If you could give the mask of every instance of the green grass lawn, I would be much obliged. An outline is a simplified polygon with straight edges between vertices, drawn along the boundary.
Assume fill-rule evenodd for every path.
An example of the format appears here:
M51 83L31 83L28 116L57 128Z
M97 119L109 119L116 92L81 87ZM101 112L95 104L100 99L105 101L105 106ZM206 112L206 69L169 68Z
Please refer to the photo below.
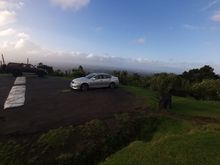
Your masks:
M220 164L220 124L216 123L205 123L201 124L182 117L181 115L193 117L195 116L208 117L214 118L218 120L220 117L220 102L208 101L200 101L190 98L173 97L173 106L171 111L175 114L182 114L173 116L173 113L160 116L160 124L151 141L146 142L144 141L135 141L131 143L126 147L109 157L103 162L99 165L172 165L216 165ZM157 109L158 101L156 93L148 89L138 88L136 87L122 86L123 89L143 98L149 107L155 112Z
M120 86L120 88L133 94L144 99L145 103L145 105L151 109L151 110L155 110L158 109L158 99L159 95L155 92L149 89L142 88L138 87L130 86Z
M188 98L180 97L173 96L173 102L171 112L175 112L175 113L187 115L194 116L211 117L220 118L220 102L214 101L204 101L196 100L192 98ZM122 86L121 88L134 94L143 98L146 103L147 107L148 105L150 109L156 111L158 108L158 101L159 95L155 92L149 89L140 88L138 87L126 86Z
M171 117L161 116L160 119L160 124L152 140L148 142L142 141L135 141L131 143L126 147L107 158L104 162L100 163L100 165L160 165L211 165L216 165L220 164L220 124L195 125L189 121L181 119L175 119Z
M218 165L220 162L220 133L208 132L210 133L198 133L179 135L169 136L157 141L152 141L148 143L141 141L136 141L132 143L128 146L109 158L103 163L100 165L134 165L132 164L139 165L196 165Z
M196 100L191 98L175 97L173 99L173 107L172 111L177 113L182 114L194 116L211 117L220 118L220 102L214 101L204 101Z

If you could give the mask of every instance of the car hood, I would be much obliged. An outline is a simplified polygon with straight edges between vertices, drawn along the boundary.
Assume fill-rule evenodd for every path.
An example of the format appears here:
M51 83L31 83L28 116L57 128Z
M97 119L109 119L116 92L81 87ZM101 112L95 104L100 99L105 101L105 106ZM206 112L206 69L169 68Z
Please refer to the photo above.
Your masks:
M87 82L88 80L89 79L85 77L81 77L79 78L73 79L74 82Z

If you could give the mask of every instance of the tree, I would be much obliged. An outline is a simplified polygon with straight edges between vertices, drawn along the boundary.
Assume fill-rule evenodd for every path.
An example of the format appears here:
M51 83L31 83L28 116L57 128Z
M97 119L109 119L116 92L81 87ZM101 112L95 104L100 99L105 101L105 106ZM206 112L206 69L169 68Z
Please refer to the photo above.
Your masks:
M191 84L192 83L196 83L201 82L205 79L216 79L219 77L214 73L214 69L208 65L206 65L204 66L199 69L192 69L187 72L188 71L183 72L182 77L185 79L189 80Z
M60 77L64 76L64 73L59 69L54 71L53 75L58 76L62 76Z
M77 68L79 69L72 69L72 71L71 76L75 78L80 77L86 76L84 75L86 74L82 66L81 65Z
M53 67L51 66L46 65L41 62L39 64L38 62L37 68L38 68L46 70L48 74L53 74L54 72Z
M177 76L175 74L171 74L163 73L162 74L158 74L153 76L150 81L150 87L154 90L158 91L161 94L170 92L173 88L174 90L176 79L177 81Z
M117 77L119 78L120 83L124 85L128 85L129 83L128 76L128 72L126 71L113 71L113 73L112 74Z

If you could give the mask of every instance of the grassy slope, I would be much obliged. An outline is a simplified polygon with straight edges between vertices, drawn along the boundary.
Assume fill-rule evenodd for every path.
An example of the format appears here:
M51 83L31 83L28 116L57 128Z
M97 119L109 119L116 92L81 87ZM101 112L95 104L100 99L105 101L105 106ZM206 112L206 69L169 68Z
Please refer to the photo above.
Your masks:
M135 95L139 97L139 96L143 98L146 103L146 107L147 105L150 109L154 110L158 108L158 102L157 104L158 96L154 91L147 89L140 88L131 86L121 86L121 88L129 92L130 92Z
M153 138L150 142L136 141L110 157L104 162L100 165L133 165L131 164L141 165L156 164L154 165L177 164L187 165L194 164L210 164L214 165L220 164L220 124L209 123L202 125L193 123L189 121L179 118L167 117L161 117L161 123L158 129ZM172 111L176 113L181 114L193 116L211 117L220 118L220 102L203 101L199 101L189 98L173 97L173 106ZM136 94L143 97L150 106L156 110L157 106L156 101L156 94L150 90L133 87L121 87L126 90Z
M171 111L180 114L190 115L193 116L212 117L220 118L220 102L214 101L202 101L196 100L192 98L186 98L173 96L173 106ZM158 95L154 92L148 89L139 88L137 87L126 86L122 86L123 89L133 93L136 95L143 97L149 107L154 110L158 109Z
M174 97L173 103L173 107L172 111L180 114L184 114L194 116L196 116L211 117L220 118L220 102L214 101L201 101L188 98L176 97Z
M118 164L123 165L130 165L134 164L139 165L146 165L150 164L161 165L169 165L173 164L180 165L180 164L187 165L192 165L196 164L201 165L207 165L211 164L214 165L218 165L220 161L220 154L219 150L220 144L220 133L196 133L192 134L187 134L183 136L171 136L155 142L147 143L140 141L136 141L132 143L127 147L116 153L113 157L106 161L103 165L114 165Z

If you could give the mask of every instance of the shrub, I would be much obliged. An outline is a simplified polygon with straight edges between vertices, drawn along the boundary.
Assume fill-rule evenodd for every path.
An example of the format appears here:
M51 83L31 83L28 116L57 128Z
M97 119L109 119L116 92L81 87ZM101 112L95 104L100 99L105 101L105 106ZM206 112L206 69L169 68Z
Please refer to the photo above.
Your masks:
M11 140L6 143L0 143L0 164L18 165L20 165L24 164L25 161L24 148L23 146L19 144L14 141Z
M64 146L64 145L69 137L70 137L71 133L72 131L73 133L73 129L71 126L66 128L61 127L57 129L53 129L46 133L40 136L38 140L38 143L52 148L58 148Z
M217 80L204 80L200 83L197 83L193 85L191 91L192 91L192 95L196 98L198 99L211 100L220 100L220 81L219 79Z
M66 165L73 164L73 160L74 154L70 153L62 153L55 159L57 160L59 165Z
M102 121L97 119L95 119L88 122L84 125L83 125L80 127L81 135L87 139L89 138L92 139L96 140L102 138L106 136L107 125Z

